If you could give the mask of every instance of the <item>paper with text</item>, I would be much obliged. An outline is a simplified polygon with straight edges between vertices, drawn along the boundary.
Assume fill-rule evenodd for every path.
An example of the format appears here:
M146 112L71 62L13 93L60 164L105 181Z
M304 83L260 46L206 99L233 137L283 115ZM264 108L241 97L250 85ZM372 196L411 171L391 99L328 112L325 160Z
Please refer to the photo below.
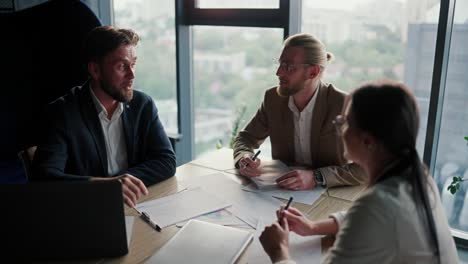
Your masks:
M297 202L312 205L320 196L324 191L320 186L314 189L308 190L297 191L282 189L278 187L267 189L258 189L254 183L252 183L243 187L243 190L251 192L256 192L272 196L277 198L288 199L293 196L295 202Z
M259 219L265 222L270 222L276 219L276 211L284 203L267 195L259 193L247 192L242 190L242 186L221 173L217 173L215 174L204 175L200 176L188 177L181 183L184 185L191 188L199 186L203 186L203 189L210 193L222 195L223 198L232 203L232 206L226 209L251 226L252 228L256 228Z

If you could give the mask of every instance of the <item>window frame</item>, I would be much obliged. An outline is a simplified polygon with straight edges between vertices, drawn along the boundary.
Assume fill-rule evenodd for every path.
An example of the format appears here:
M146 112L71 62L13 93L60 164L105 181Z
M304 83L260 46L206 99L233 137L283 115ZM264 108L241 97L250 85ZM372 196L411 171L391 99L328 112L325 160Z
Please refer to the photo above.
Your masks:
M287 36L300 32L301 23L302 0L279 0L279 8L274 9L196 8L196 0L175 0L176 58L176 68L178 120L178 126L179 132L175 147L179 166L194 159L194 120L193 53L192 26L206 25L211 26L262 27L267 28L282 28L284 40ZM440 0L440 6L432 80L425 142L424 147L423 161L427 164L430 174L434 176L437 152L442 118L442 114L452 33L455 9L455 0ZM457 244L464 247L468 246L468 233L461 230L451 229L452 233ZM108 0L110 9L112 10L112 0Z
M196 0L176 0L176 34L177 84L178 118L179 133L181 136L180 140L176 142L176 152L178 161L178 165L191 161L194 157L194 115L193 58L193 49L192 26L225 26L248 27L277 28L283 29L283 38L299 32L300 26L302 0L279 0L279 8L273 9L204 8L196 8Z

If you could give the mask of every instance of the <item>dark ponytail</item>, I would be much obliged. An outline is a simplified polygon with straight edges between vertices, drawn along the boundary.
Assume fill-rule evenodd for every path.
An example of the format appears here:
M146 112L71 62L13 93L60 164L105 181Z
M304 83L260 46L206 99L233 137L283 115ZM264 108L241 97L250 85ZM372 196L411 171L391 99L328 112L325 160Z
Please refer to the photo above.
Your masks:
M351 110L353 121L358 128L371 134L392 154L400 160L394 167L378 178L374 184L378 184L386 179L395 175L406 175L407 179L412 186L413 196L420 217L426 221L434 249L434 253L437 257L440 264L440 252L435 222L428 193L429 183L427 170L421 160L415 148L417 135L419 127L419 118L418 109L415 98L406 86L400 83L389 81L382 81L365 84L353 92L351 96ZM410 169L409 173L405 172Z
M412 149L409 156L411 164L410 166L413 171L410 175L414 176L409 178L413 189L413 196L417 204L422 204L424 209L419 215L426 215L427 222L429 229L430 235L432 239L434 247L435 254L438 258L440 264L440 258L439 243L436 231L436 226L428 193L428 188L433 193L436 191L432 189L432 186L428 182L428 176L427 169L421 161L419 156L415 148Z

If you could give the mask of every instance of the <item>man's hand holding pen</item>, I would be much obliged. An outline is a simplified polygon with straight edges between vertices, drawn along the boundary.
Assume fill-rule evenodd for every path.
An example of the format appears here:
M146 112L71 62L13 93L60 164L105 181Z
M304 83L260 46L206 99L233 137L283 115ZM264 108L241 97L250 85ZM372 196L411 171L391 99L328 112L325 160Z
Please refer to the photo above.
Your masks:
M259 158L257 158L261 151L259 149L256 154L253 157L249 154L245 154L243 158L239 160L239 171L241 175L248 177L256 177L261 175L261 170L260 172L259 168L261 161Z

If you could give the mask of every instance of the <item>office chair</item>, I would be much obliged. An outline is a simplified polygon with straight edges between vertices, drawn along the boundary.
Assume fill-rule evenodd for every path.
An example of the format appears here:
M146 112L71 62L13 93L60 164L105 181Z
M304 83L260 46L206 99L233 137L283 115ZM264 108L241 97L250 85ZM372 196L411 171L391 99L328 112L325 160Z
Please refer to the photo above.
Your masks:
M8 147L0 149L0 162L11 164L19 163L17 154L21 151L37 144L37 134L41 127L42 110L48 103L65 94L72 87L83 84L88 78L87 72L82 61L81 51L82 43L89 31L102 24L87 5L78 0L52 0L33 7L16 12L0 14L0 23L3 36L7 36L0 41L0 48L3 52L0 66L2 74L3 100L8 105L0 107L0 122L3 122L0 140L0 145ZM15 173L0 167L0 181ZM21 166L17 166L16 170L22 170ZM8 117L14 117L13 123Z
M34 146L27 149L23 150L22 150L18 153L18 157L20 160L23 166L25 174L27 179L31 179L32 175L32 163L37 146Z

